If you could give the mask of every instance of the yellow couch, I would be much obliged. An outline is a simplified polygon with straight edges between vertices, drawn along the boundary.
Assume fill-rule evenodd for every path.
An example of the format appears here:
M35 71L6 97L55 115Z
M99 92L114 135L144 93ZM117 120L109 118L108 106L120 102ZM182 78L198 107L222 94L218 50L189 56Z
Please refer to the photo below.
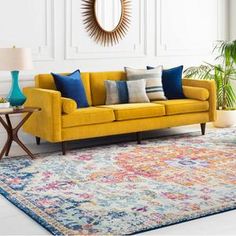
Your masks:
M43 110L32 115L28 122L23 127L24 131L36 137L38 145L41 138L50 142L61 142L63 154L66 152L65 142L67 141L120 134L131 133L137 133L138 143L141 139L140 132L170 127L194 124L201 124L202 135L205 133L205 126L206 122L214 121L216 113L216 98L215 85L213 81L183 79L183 89L186 99L179 99L163 101L156 101L149 103L128 104L114 105L105 105L105 93L104 80L125 80L125 73L120 71L113 72L104 72L82 73L82 78L90 108L85 108L77 109L76 104L73 100L66 98L62 98L60 92L56 91L53 77L49 74L42 74L35 77L35 87L31 88L24 88L24 94L28 97L25 106L34 106L39 107Z

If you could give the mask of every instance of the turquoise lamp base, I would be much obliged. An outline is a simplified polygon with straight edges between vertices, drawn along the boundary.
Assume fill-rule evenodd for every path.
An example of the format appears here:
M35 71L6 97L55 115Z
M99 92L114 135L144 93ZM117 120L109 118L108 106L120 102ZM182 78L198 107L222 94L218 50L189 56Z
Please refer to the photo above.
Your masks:
M12 78L12 82L11 89L7 97L7 99L10 103L11 106L16 107L20 107L25 103L26 99L25 95L22 92L19 86L18 80L19 76L19 71L11 71Z

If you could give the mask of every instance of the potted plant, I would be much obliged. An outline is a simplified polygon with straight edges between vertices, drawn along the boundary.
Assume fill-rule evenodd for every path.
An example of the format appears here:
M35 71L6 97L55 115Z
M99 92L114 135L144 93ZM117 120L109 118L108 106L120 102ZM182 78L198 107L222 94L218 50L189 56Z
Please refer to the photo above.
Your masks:
M0 97L0 109L2 109L9 108L10 107L10 103L4 98Z
M230 127L236 124L236 94L232 85L232 80L236 80L236 40L232 41L219 41L213 51L219 53L215 60L216 64L205 63L197 67L191 67L185 70L184 74L186 78L191 78L213 80L216 82L217 94L217 118L213 125L216 127Z

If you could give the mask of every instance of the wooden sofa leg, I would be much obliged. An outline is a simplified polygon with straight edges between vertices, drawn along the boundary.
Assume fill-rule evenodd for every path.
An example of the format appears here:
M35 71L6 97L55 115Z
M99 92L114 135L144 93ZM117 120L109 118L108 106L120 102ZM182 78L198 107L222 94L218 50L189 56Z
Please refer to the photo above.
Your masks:
M137 132L136 134L137 138L137 144L141 144L142 138L142 133L141 132Z
M34 137L36 138L36 144L39 145L40 145L40 140L41 142L40 137L36 137L38 136Z
M62 153L64 155L66 155L66 142L64 140L62 143L61 141Z
M201 131L202 135L205 135L206 127L206 123L202 123L200 124L201 126Z

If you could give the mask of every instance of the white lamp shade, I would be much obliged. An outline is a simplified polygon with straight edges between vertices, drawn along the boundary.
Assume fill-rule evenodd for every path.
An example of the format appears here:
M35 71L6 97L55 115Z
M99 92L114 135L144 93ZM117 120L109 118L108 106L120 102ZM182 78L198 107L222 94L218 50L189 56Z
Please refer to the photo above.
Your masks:
M0 70L3 71L14 71L29 70L33 69L32 58L31 54L31 50L28 48L0 48Z

